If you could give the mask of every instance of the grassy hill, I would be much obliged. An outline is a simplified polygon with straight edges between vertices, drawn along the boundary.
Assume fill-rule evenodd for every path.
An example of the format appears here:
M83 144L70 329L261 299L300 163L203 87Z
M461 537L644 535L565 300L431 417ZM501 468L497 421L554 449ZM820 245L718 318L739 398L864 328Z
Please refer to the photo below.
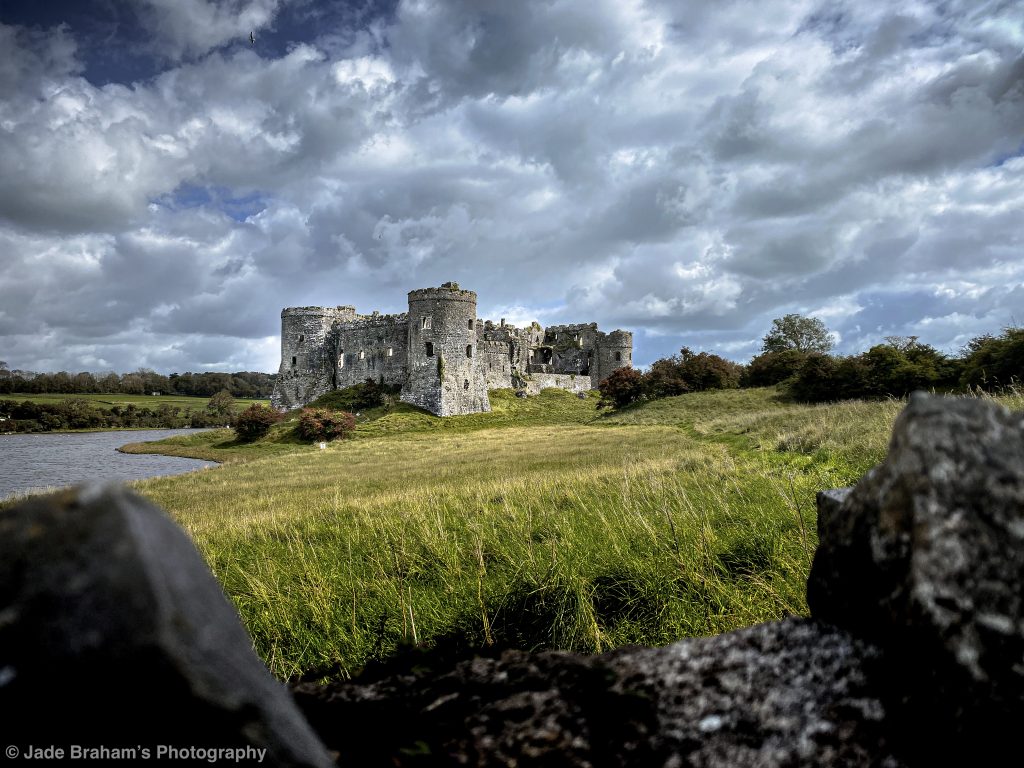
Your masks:
M267 664L281 678L315 669L343 677L406 642L599 650L630 643L664 644L681 637L712 634L805 611L804 584L816 544L814 498L817 490L849 484L883 457L891 424L903 404L897 401L803 406L781 402L772 389L698 393L649 403L610 415L597 410L595 401L552 390L521 401L507 392L492 393L492 413L439 419L405 405L361 414L355 437L319 448L297 442L285 423L257 444L239 445L228 431L202 433L159 443L158 451L228 461L218 469L137 483L140 490L166 509L189 531L241 614ZM1005 399L1012 407L1024 407L1020 395Z

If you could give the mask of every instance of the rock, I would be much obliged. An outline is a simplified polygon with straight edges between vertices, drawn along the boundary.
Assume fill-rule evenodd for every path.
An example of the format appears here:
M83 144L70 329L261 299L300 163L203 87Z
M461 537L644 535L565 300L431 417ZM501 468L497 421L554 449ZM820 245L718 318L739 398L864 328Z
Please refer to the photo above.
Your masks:
M515 397L520 398L525 398L528 396L526 391L524 390L516 390L515 393Z
M148 748L153 760L159 745L266 750L264 765L330 766L331 760L292 702L286 689L275 681L255 654L237 615L187 536L164 514L135 493L113 486L96 486L29 500L0 514L0 705L8 744Z
M807 620L792 619L711 638L686 640L661 649L624 648L601 656L507 651L497 658L473 658L440 668L427 657L414 659L403 672L325 686L299 684L295 698L330 748L340 751L340 764L375 766L415 764L414 756L435 764L490 766L535 765L586 766L664 765L679 766L902 765L887 743L883 708L871 670L879 651L840 630Z
M959 747L976 759L980 750L997 751L1016 741L1016 728L1024 719L1024 418L983 399L957 399L915 394L895 423L888 456L845 497L819 496L819 544L808 583L808 600L813 616L884 646L895 696L912 730L926 731L937 755L947 758Z
M577 398L583 400L587 399L588 395L584 392L578 392L577 394Z

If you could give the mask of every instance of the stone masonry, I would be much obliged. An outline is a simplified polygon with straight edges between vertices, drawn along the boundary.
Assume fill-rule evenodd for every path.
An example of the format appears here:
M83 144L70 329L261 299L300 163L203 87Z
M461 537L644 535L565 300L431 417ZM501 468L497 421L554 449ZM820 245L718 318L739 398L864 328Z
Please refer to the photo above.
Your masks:
M412 290L408 295L409 313L358 315L353 306L285 308L282 312L282 360L271 404L282 410L300 407L330 391L372 380L401 388L401 399L441 416L490 411L488 390L514 387L532 394L551 387L577 392L593 389L616 368L631 366L632 334L627 331L600 332L596 323L542 327L536 323L524 328L477 318L475 293L448 282L440 287Z

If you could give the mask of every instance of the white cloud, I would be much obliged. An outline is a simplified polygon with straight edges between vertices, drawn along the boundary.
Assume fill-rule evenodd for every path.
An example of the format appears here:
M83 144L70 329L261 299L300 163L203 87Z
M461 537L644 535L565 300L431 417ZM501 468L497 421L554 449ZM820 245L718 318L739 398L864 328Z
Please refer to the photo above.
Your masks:
M202 369L221 364L273 370L279 309L284 305L354 303L362 310L402 311L407 290L452 279L479 292L481 314L520 323L586 321L636 330L636 359L645 364L686 344L742 357L752 352L773 318L794 310L820 317L833 327L845 352L889 334L915 334L942 348L1010 321L1024 289L1018 217L1024 203L1024 66L1020 19L1000 4L906 2L896 9L865 2L650 2L607 0L404 2L355 29L324 28L279 50L231 44L250 30L269 37L286 12L316 4L148 0L139 15L165 65L155 77L129 85L95 85L82 76L93 45L69 27L34 32L0 25L0 322L8 363L23 368L110 366Z

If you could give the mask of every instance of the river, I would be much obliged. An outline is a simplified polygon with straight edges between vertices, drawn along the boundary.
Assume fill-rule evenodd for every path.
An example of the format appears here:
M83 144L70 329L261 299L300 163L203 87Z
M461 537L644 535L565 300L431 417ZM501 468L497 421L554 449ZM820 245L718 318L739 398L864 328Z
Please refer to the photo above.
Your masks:
M181 434L190 434L196 431L187 429L151 430L69 433L0 435L0 500L21 492L46 488L53 489L90 481L123 481L159 476L180 474L204 467L217 466L214 462L158 455L122 454L115 449L127 443L157 440Z

